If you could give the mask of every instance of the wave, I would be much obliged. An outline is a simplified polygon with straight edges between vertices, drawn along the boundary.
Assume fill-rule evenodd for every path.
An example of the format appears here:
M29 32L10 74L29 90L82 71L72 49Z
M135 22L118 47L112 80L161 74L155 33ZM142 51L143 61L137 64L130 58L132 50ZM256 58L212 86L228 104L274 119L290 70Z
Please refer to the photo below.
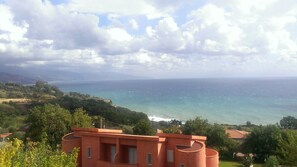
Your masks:
M156 116L148 116L149 120L152 121L158 122L163 121L168 121L166 122L173 120L173 118L164 118Z

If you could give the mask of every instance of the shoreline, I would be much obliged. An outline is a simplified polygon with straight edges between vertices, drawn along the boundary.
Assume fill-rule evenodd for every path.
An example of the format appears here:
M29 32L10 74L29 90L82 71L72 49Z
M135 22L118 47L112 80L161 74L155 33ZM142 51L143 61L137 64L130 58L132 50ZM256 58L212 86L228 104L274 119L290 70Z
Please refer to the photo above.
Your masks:
M185 122L187 120L199 117L207 120L211 123L237 125L243 125L247 122L258 125L277 124L284 116L297 116L295 112L297 109L297 91L295 87L297 80L292 80L274 79L270 80L244 79L232 79L228 80L222 79L189 79L187 80L166 80L118 81L105 81L76 83L70 82L66 84L55 84L65 92L79 92L106 99L111 99L114 106L120 106L135 111L144 113L153 121L167 121L175 119Z

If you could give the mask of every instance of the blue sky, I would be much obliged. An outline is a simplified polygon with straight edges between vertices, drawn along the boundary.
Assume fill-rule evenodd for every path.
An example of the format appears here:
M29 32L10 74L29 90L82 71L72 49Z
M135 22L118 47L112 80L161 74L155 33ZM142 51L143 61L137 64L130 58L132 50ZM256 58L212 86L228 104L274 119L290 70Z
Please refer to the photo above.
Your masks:
M93 73L111 72L151 78L188 78L211 77L248 77L297 76L297 2L293 0L251 0L247 1L229 0L129 0L83 0L0 0L0 7L0 70L9 69L18 69L30 71L38 69L49 70L56 69L62 72L73 72L82 71L87 74L91 71Z

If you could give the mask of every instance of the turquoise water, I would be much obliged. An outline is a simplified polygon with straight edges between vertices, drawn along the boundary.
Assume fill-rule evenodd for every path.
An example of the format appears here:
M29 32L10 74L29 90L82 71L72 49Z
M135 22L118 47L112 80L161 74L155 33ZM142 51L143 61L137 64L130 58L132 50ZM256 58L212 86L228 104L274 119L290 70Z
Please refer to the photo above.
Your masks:
M62 83L56 84L60 89L67 92L74 91L111 99L115 105L126 107L133 110L143 112L149 115L151 119L157 120L162 119L178 119L183 121L194 118L198 116L208 120L213 123L244 124L248 121L257 124L268 124L277 123L284 116L291 115L297 117L297 79L290 78L284 79L199 79L173 80L145 80L123 81L109 81L70 83Z

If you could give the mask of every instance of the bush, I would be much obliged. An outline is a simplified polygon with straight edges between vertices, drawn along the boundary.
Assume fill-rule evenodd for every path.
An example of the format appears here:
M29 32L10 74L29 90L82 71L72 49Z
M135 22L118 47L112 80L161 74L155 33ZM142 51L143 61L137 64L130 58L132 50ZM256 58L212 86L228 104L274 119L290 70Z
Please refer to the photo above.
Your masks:
M49 146L44 143L29 142L27 145L24 145L22 141L15 138L12 142L8 142L3 144L3 146L0 146L0 167L38 167L36 166L44 167L60 167L64 166L71 167L77 167L77 162L78 150L76 147L69 155L61 151L56 150L52 150Z
M251 156L247 156L245 157L244 157L242 161L242 165L245 167L250 167L253 163L253 158Z
M267 160L265 164L265 167L278 167L279 165L278 158L277 160L276 156L270 156Z

